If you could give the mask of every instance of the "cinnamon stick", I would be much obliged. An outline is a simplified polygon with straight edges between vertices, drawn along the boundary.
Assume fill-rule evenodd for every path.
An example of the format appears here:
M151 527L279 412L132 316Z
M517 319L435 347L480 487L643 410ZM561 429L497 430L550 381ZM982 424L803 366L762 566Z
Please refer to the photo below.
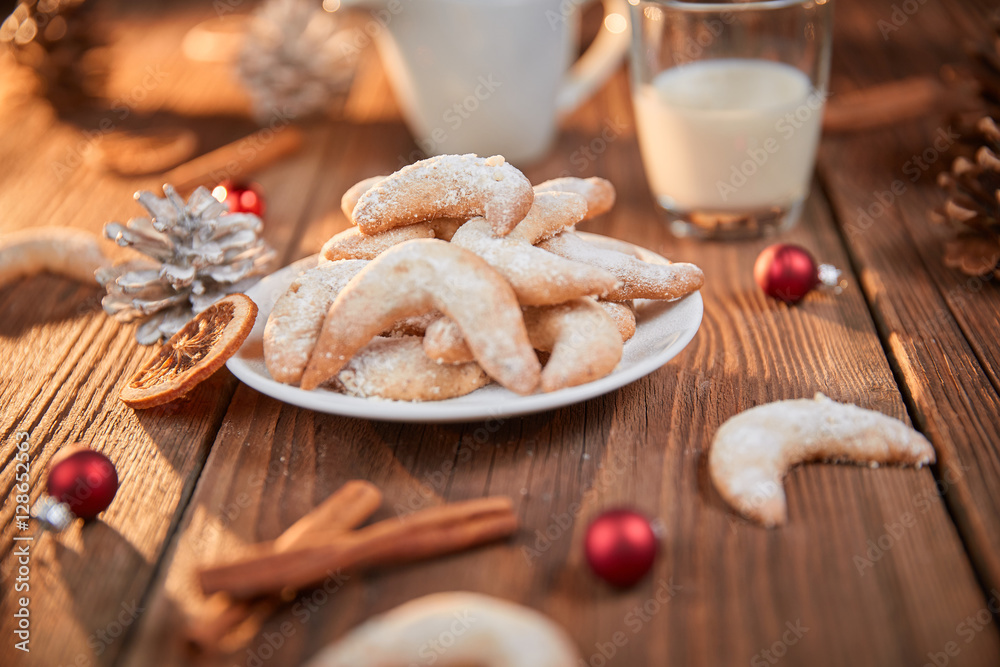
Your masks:
M204 569L197 576L205 594L224 592L235 598L249 598L279 591L285 588L299 589L318 582L331 571L360 571L386 565L410 562L462 550L510 535L518 528L510 498L492 497L430 508L411 515L404 520L388 519L351 533L316 536L312 535L300 546L284 552L275 551L271 545L265 545L254 555L235 562Z
M320 533L342 533L355 529L366 521L380 507L382 500L382 492L374 485L364 480L350 480L315 508L295 522L272 542L277 552L293 548L308 539L311 534Z
M915 76L844 93L833 95L826 105L823 121L823 130L829 132L846 132L872 129L926 116L930 114L968 108L975 103L973 90L967 86L945 87L937 77Z
M226 179L234 179L260 169L298 150L303 142L303 132L295 125L286 125L273 129L266 128L196 158L178 166L162 175L165 181L174 185L179 192L185 194L200 186L214 185Z
M365 522L380 506L382 499L382 492L371 483L360 480L350 480L315 508L295 522L270 544L276 552L287 551L303 544L315 533L331 534L348 532ZM265 618L281 604L280 600L270 599L251 601L234 600L222 593L209 605L214 608L210 614L191 623L187 629L186 638L193 647L205 651L219 646L223 640L252 617Z

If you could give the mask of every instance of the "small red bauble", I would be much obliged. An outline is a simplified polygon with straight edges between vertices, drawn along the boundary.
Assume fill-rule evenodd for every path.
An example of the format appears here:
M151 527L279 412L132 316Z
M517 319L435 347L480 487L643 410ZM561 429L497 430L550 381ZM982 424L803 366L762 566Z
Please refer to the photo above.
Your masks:
M757 283L766 294L790 304L798 303L820 283L819 268L810 253L802 247L791 244L774 244L764 249L757 258L754 267L754 276Z
M215 198L228 206L230 213L250 213L262 217L265 210L263 193L260 187L255 184L234 183L230 181L225 181L216 187L212 193Z
M78 446L68 448L55 456L50 467L47 484L47 491L50 496L68 505L70 510L75 516L85 519L91 519L108 507L118 491L118 477L114 466L106 456L88 448Z
M585 538L585 552L588 563L596 575L615 586L626 587L633 585L645 576L653 565L658 549L658 540L647 518L638 512L626 509L614 509L601 514L588 527Z

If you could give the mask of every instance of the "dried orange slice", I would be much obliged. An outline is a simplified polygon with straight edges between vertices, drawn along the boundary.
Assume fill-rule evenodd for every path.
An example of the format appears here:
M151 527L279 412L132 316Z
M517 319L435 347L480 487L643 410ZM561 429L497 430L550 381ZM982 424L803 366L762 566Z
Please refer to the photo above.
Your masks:
M221 367L240 347L252 329L258 310L256 304L244 294L236 293L227 296L200 313L165 343L156 356L134 375L120 393L121 401L134 408L143 409L158 406L183 396Z

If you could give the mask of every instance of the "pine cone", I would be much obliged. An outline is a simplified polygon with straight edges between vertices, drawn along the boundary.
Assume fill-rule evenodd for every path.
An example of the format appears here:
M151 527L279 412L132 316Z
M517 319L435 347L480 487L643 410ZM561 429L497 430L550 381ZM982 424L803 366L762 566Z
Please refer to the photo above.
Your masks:
M268 0L253 15L237 64L237 72L252 98L255 117L263 123L279 112L284 117L298 118L321 112L339 95L347 91L356 64L358 51L350 39L351 31L342 28L337 16L322 9L318 2L307 0Z
M990 21L990 33L989 40L967 45L966 50L974 65L973 75L980 86L980 93L992 113L1000 113L1000 18Z
M982 144L975 153L974 161L964 157L956 157L949 171L938 174L938 184L946 191L947 197L944 206L933 213L935 221L949 226L959 232L958 238L946 244L945 265L959 269L969 275L986 275L993 272L1000 278L1000 157L1000 131L993 118L986 116L975 125Z
M130 261L97 272L97 279L108 291L102 302L105 311L120 321L148 318L136 331L136 340L145 346L174 334L196 315L227 294L244 291L266 273L276 253L259 237L263 222L256 215L244 213L229 214L226 205L216 200L205 187L198 188L185 203L172 186L163 185L164 199L146 191L136 192L136 199L152 216L133 218L125 225L115 222L107 223L103 229L106 237L149 256L151 260Z
M93 103L102 90L108 69L100 48L103 44L94 26L91 5L82 0L22 0L11 15L0 26L0 42L8 46L19 63L33 69L41 84L43 94L57 110L64 111Z

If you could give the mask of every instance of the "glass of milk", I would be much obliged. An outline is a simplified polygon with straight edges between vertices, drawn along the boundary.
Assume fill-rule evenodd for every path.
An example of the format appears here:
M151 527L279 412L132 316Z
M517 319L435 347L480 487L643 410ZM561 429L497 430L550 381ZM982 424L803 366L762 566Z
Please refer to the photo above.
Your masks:
M639 142L647 179L656 202L665 213L674 235L707 238L745 238L783 231L796 223L808 194L820 132L829 72L833 0L767 0L711 3L668 0L630 0L632 16L631 77Z

